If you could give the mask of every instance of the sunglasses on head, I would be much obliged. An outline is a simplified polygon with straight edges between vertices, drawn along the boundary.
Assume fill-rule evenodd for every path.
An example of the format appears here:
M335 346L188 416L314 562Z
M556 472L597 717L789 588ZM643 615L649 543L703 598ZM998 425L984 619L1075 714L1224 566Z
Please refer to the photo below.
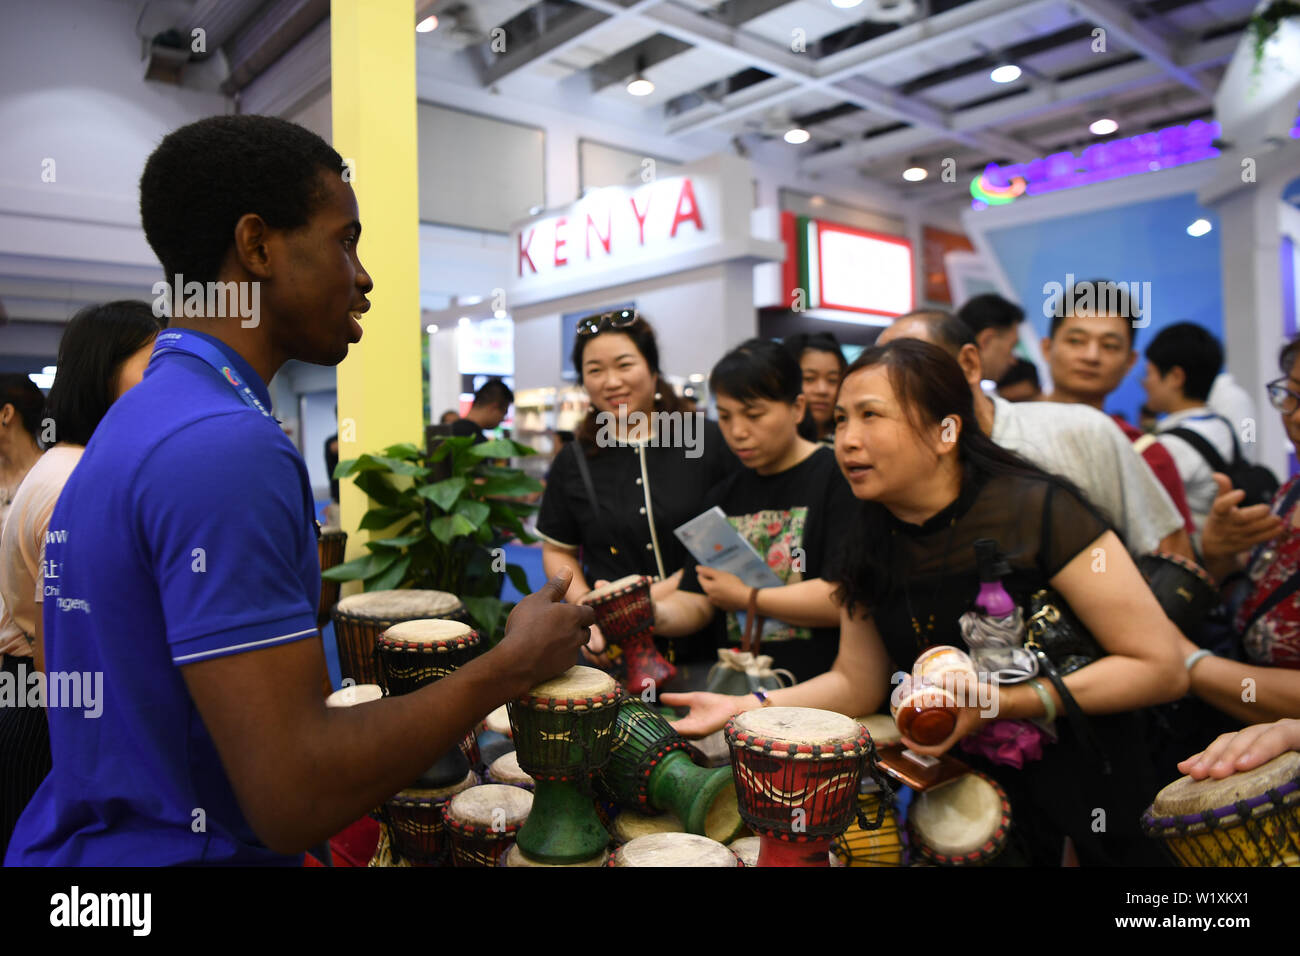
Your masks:
M613 329L624 329L633 325L640 317L636 311L631 309L623 309L585 317L577 323L576 329L578 336L589 336Z

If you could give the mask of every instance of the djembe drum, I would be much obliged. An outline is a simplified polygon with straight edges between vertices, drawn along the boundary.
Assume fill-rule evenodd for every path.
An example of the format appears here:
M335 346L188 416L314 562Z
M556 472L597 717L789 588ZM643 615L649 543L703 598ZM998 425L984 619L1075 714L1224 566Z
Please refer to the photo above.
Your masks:
M570 863L551 863L534 860L524 854L516 841L502 857L501 866L506 867L572 867L589 868L603 867L607 864L608 856L608 850L602 848L598 854L590 858Z
M858 799L859 812L871 820L880 819L880 827L866 830L855 820L832 844L832 852L841 863L850 867L899 867L905 865L907 854L905 834L900 828L892 794L881 789L869 775L862 778ZM867 729L875 749L902 740L895 721L882 713L856 718Z
M627 666L627 687L633 694L639 694L649 686L660 690L676 676L677 668L660 654L653 641L654 612L650 594L651 578L640 575L629 575L595 589L580 598L578 603L590 605L595 612L597 623L607 643L620 648Z
M1005 790L990 777L977 771L972 771L949 782L917 794L908 812L907 824L912 846L923 861L940 866L984 865L995 859L1005 847L1011 820L1011 809Z
M395 624L412 620L444 618L468 624L470 620L463 603L451 593L431 590L405 589L364 592L343 597L332 610L342 680L350 678L358 684L371 683L385 686L376 655L376 642L380 635Z
M438 775L424 775L407 788L385 801L381 811L382 820L391 841L391 856L394 864L405 860L416 865L443 865L448 857L449 849L444 819L445 807L456 795L478 784L478 777L470 770L463 779L449 786L440 785Z
M531 792L536 788L534 779L520 768L516 752L512 750L502 755L488 765L485 774L487 782L519 787Z
M1300 752L1285 752L1259 767L1220 779L1209 778L1197 781L1185 775L1161 790L1142 818L1143 831L1150 837L1162 839L1169 854L1182 866L1195 867L1300 866Z
M609 823L606 828L615 844L623 844L642 836L653 833L686 832L683 823L671 812L653 816L647 816L633 809L624 809L617 813Z
M619 704L609 761L596 775L597 793L618 804L648 814L670 810L682 821L687 832L702 835L724 844L735 838L744 826L739 813L730 767L707 769L693 763L694 748L672 728L670 724L637 698L626 698Z
M535 779L535 798L532 811L518 835L517 846L536 862L569 863L587 860L601 853L609 839L594 809L590 776L608 760L620 692L614 680L599 669L575 665L559 676L538 685L508 705L519 767Z
M721 843L700 835L689 833L657 833L638 837L622 845L611 854L607 865L611 867L726 867L735 868L741 865L737 855Z
M318 553L320 569L322 573L342 563L346 549L347 533L337 527L322 531L318 538ZM318 628L322 629L330 619L331 610L338 601L341 583L323 577L318 606Z
M764 707L733 716L724 727L731 750L741 817L763 841L758 866L829 866L830 840L844 831L855 817L860 778L874 756L868 732L854 719L829 711L795 707Z
M472 787L453 797L445 809L444 821L451 844L453 864L459 867L495 867L514 841L519 830L528 817L533 801L532 793L518 787L486 784Z
M734 853L743 867L756 867L762 844L761 838L752 836L738 838L727 846ZM836 854L833 850L829 858L829 866L834 867L842 867L846 865Z

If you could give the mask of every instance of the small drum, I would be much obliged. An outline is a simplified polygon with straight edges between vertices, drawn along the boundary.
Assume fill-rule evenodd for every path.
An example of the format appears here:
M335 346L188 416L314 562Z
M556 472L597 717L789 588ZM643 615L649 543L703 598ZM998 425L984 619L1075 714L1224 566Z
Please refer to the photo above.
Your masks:
M736 855L743 867L757 867L757 861L761 848L761 838L753 836L739 838L728 845L729 849ZM842 867L846 864L832 852L829 861L830 867Z
M828 866L831 838L842 833L855 817L860 779L874 753L868 733L856 720L830 711L795 707L764 707L734 716L725 727L730 746L741 815L754 833L763 838L759 866Z
M1009 802L1005 792L996 781L982 773L972 771L946 784L918 793L909 810L907 822L911 844L925 861L942 866L954 866L987 864L1001 853L1005 845L1011 819Z
M1162 839L1170 855L1182 866L1197 867L1300 866L1300 754L1291 750L1250 771L1239 772L1223 779L1208 778L1196 782L1186 775L1161 790L1141 820L1146 835Z
M535 787L535 782L533 777L522 770L519 765L516 752L511 750L496 759L486 769L486 778L488 782L519 787L532 792Z
M650 593L651 578L640 575L629 575L590 591L580 599L578 603L590 605L596 613L596 622L608 643L621 648L627 664L627 687L638 695L648 687L663 688L676 676L677 668L659 653L653 642L654 611Z
M842 865L853 867L903 867L906 858L905 845L896 814L892 806L887 806L880 828L864 830L856 820L832 842L832 853ZM874 821L878 813L882 798L879 792L861 793L858 799L859 813Z
M342 679L352 678L356 683L373 683L383 685L382 676L376 658L376 641L388 628L403 621L442 618L471 623L468 614L460 599L446 592L427 590L406 589L374 591L349 595L341 599L332 611Z
M518 835L518 844L534 860L551 863L565 863L585 860L599 854L609 840L594 809L590 776L608 761L620 693L614 680L598 669L577 665L507 704L519 766L536 780L535 802L528 820Z
M330 694L325 701L327 707L349 707L380 699L384 696L382 688L374 684L359 684L345 686Z
M722 844L703 836L687 833L658 833L638 837L620 846L610 857L608 865L614 867L738 867L740 862L736 854Z
M877 749L895 743L901 742L901 734L894 720L884 714L874 714L857 718L858 722L866 727L874 745Z
M464 623L445 619L420 619L401 622L390 627L376 640L376 650L388 693L395 696L409 693L449 675L477 655L480 645L479 634Z
M1203 568L1179 555L1166 552L1155 552L1138 557L1137 565L1165 613L1183 633L1195 642L1202 632L1208 613L1221 602L1219 587Z
M621 811L613 818L608 827L608 831L616 844L622 844L643 836L656 833L686 833L683 823L672 813L666 813L655 816L647 816L631 809Z
M445 831L444 812L446 806L454 796L478 784L478 777L471 770L462 780L447 787L430 787L424 778L384 802L382 813L391 841L391 853L394 863L406 860L414 864L440 865L446 862L449 849Z
M704 835L723 844L735 838L744 826L738 809L731 767L709 769L695 765L695 749L672 728L670 724L637 698L626 698L619 705L609 763L596 774L597 792L608 800L643 813L671 810L684 824L687 832Z
M483 722L484 729L508 738L512 737L509 715L507 706L503 705L487 715Z
M381 823L379 829L379 838L371 858L366 867L409 867L413 864L406 860L396 861L393 856L391 838L387 827Z
M454 865L462 867L496 867L504 853L513 843L519 829L527 819L533 800L532 794L518 787L488 784L470 788L452 798L445 810L445 824L450 838Z
M606 867L609 855L607 850L603 849L593 857L575 862L569 863L552 863L536 860L530 857L522 851L516 842L509 849L503 856L501 865L507 867Z
M323 529L318 539L318 553L320 569L322 573L342 563L346 549L347 533L339 528ZM341 583L323 577L318 607L318 628L323 628L330 619L331 610L338 601Z

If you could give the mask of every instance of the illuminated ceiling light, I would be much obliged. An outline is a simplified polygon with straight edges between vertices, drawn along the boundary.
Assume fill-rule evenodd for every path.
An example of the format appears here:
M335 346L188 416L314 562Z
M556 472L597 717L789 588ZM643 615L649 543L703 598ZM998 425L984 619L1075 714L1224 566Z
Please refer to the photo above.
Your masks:
M1212 224L1207 219L1199 218L1190 224L1186 230L1189 236L1198 237L1205 235L1212 231Z
M1089 130L1092 134L1100 136L1108 135L1115 132L1118 128L1118 124L1114 119L1107 117L1100 117L1092 122L1089 127Z
M435 324L430 324L426 326L426 332L431 335L438 333L438 326Z
M427 33L432 32L438 28L438 17L434 15L429 15L417 23L416 30L419 33Z
M811 137L810 133L805 129L798 127L788 129L784 135L784 140L788 143L794 145L799 145L808 142Z
M993 69L990 74L990 79L994 82L1001 84L1005 84L1013 82L1021 76L1021 68L1015 64L1009 63L1003 63Z
M909 182L919 182L927 178L929 172L920 166L911 166L902 173L903 178Z
M507 312L503 309L498 309L494 311L494 318L499 319L505 319L507 316Z
M477 305L483 301L483 296L479 295L474 295L461 298L458 299L459 304L470 306Z
M642 76L638 75L629 82L626 89L629 94L633 96L641 97L649 95L654 92L655 87L652 81Z
M851 9L861 4L864 0L831 0L832 5L841 9Z
M461 316L458 320L458 326L464 327L470 325L471 321L469 317L465 316Z

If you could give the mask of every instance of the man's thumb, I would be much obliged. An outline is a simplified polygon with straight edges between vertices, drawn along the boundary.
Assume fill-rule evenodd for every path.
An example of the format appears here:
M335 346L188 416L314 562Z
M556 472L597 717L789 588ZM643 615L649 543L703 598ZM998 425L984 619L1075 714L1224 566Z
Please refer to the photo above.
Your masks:
M569 568L562 568L542 586L538 593L542 594L552 601L562 601L565 597L573 578L573 571Z
M1212 477L1216 484L1218 489L1216 497L1226 494L1233 490L1231 480L1225 475L1218 472L1214 472Z

